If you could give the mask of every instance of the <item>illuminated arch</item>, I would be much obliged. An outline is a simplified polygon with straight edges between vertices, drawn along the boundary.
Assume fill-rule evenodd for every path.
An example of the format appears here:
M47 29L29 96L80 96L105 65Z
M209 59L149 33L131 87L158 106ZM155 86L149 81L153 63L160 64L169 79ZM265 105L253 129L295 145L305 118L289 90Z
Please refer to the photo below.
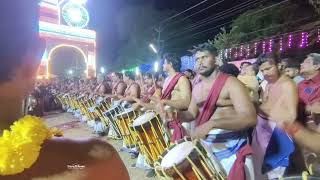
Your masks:
M82 49L77 46L68 44L60 44L56 46L51 49L48 55L47 68L47 75L46 73L47 78L51 78L49 77L50 75L50 71L49 62L51 61L52 55L54 52L55 51L60 48L67 47L73 48L79 51L83 57L85 61L86 65L86 71L85 73L88 78L88 60L86 55Z

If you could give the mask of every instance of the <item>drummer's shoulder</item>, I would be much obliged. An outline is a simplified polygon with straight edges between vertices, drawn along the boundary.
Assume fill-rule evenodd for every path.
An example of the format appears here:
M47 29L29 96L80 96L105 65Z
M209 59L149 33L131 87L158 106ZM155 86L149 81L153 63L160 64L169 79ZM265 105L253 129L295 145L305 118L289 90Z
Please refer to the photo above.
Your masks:
M190 82L188 78L185 76L181 76L178 81L178 85L186 86L190 86Z

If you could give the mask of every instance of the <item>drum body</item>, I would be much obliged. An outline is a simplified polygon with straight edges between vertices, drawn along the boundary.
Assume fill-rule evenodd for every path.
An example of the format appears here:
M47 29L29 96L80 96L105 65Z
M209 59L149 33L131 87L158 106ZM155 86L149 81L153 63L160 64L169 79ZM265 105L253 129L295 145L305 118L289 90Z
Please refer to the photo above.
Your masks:
M220 170L219 166L217 166L220 162L212 162L208 156L206 151L200 142L196 140L192 142L190 138L186 138L177 142L169 148L161 155L159 160L155 164L155 168L157 175L161 177L166 179L185 180L205 180L209 179L216 180L223 180L227 179L225 174Z
M150 165L153 165L156 160L158 160L159 155L161 155L168 146L169 144L165 139L165 131L163 127L159 116L155 115L157 114L153 112L146 112L146 113L134 120L133 125L132 123L131 129L136 132L139 142L139 146L141 151L144 155L146 157L147 161Z
M115 121L119 129L124 141L125 145L129 148L136 147L137 143L137 138L133 130L130 129L130 127L133 121L137 116L135 111L131 110L124 110L126 111L122 112L116 116L116 120Z
M103 114L102 120L111 126L112 130L109 132L108 136L115 139L122 139L122 135L117 123L116 122L116 116L121 113L120 108L120 106L118 105L119 106L114 106L109 108L108 110L103 112L102 114Z

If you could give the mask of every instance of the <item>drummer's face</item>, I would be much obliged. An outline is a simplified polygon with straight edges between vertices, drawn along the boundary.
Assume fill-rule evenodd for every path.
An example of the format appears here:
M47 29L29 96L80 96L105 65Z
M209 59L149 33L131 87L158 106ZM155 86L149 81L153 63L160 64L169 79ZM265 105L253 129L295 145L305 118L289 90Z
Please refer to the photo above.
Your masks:
M116 74L112 74L111 79L112 77L112 81L116 82L116 81L120 80L119 79Z
M145 83L149 85L151 85L153 83L151 78L150 78L146 76L144 79Z

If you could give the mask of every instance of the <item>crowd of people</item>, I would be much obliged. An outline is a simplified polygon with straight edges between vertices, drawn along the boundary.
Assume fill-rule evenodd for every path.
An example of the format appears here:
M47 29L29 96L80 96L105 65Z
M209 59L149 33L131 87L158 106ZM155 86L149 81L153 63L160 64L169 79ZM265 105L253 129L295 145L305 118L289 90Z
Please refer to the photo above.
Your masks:
M243 154L247 168L247 179L274 179L300 173L306 170L304 155L320 152L320 144L316 143L316 138L320 136L318 128L319 123L320 93L320 54L313 53L308 55L304 60L290 58L282 59L273 54L263 54L258 57L256 63L242 62L239 70L235 65L221 61L213 47L209 44L204 44L194 49L194 55L196 59L196 64L194 70L189 69L183 72L179 72L181 61L173 54L164 55L163 71L167 76L165 80L157 78L157 74L135 74L131 72L120 73L114 72L107 75L100 75L97 79L87 80L60 81L56 81L57 92L70 93L85 93L90 94L114 101L126 102L135 110L152 110L159 113L170 132L172 142L181 139L186 136L190 136L195 139L202 139L204 143L221 163L225 171L230 175L240 155L240 152L247 151L247 154ZM101 135L107 135L101 121L97 128L93 128L95 132ZM136 148L129 150L133 157L137 157L140 152ZM315 165L313 172L319 171ZM317 163L313 161L308 164Z

